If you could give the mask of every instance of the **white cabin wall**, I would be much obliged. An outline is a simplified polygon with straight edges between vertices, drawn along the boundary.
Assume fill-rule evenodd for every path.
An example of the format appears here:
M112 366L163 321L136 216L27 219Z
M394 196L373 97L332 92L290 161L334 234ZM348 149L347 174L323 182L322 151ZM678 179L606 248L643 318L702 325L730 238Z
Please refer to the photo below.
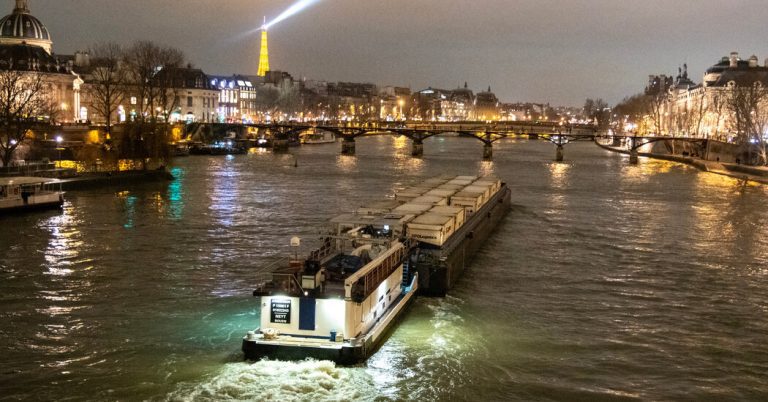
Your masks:
M300 315L299 310L300 303L299 298L295 297L276 296L270 297L266 296L261 298L261 329L272 328L279 330L283 334L288 334L302 336L325 337L329 337L331 331L341 332L345 330L346 304L343 299L315 299L316 303L315 310L315 331L299 330L299 319ZM273 299L282 300L290 300L291 304L290 324L274 323L271 322L271 302Z
M378 288L368 297L361 303L356 303L352 301L346 301L347 321L347 326L345 332L345 338L355 337L359 334L368 330L400 294L402 281L403 269L402 264L384 281L382 281ZM387 289L391 292L387 296Z

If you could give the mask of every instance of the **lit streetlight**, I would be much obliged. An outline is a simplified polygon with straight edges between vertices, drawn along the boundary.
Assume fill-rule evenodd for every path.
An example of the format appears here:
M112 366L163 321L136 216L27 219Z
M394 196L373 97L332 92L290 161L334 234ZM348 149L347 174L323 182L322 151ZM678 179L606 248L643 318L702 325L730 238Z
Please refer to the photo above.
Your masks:
M62 149L61 144L63 141L63 139L61 135L60 135L56 137L58 156L57 161L59 169L60 167L61 169L61 153Z

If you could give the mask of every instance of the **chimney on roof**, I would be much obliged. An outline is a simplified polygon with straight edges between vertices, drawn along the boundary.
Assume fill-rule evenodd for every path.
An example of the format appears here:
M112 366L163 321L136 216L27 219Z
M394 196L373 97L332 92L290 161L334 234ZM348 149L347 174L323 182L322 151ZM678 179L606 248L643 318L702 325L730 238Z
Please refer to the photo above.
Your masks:
M758 67L758 58L756 55L752 55L749 60L749 66L750 68L754 68Z
M731 52L730 55L730 59L729 57L730 65L728 65L732 68L736 68L738 65L739 57L738 52Z
M88 52L84 52L78 51L75 54L75 58L74 65L77 67L89 67L90 63L90 57Z

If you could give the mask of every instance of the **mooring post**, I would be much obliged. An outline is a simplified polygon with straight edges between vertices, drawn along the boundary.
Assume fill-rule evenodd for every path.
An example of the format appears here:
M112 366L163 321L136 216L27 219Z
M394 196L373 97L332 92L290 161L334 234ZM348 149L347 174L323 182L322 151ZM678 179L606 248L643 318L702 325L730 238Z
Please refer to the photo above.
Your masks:
M420 141L413 141L412 156L415 157L422 157L424 152L423 145L424 144Z
M562 162L564 159L563 146L561 145L557 145L556 152L556 156L555 160L558 162Z
M483 151L483 160L488 161L492 160L493 156L493 151L492 144L487 142L484 146Z
M630 138L630 156L629 160L630 164L638 164L639 162L638 154L638 150L636 146L636 139L637 138L634 137Z
M353 139L349 139L345 138L342 142L342 149L341 151L342 155L355 155L355 140Z

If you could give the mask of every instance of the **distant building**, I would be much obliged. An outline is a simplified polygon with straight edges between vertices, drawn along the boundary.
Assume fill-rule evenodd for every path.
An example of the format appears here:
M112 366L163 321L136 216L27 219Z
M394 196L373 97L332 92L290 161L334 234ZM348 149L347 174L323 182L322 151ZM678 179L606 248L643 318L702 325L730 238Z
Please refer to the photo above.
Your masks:
M380 105L377 86L373 84L369 83L336 82L327 84L327 101L329 105L328 114L331 118L342 120L358 120L375 119L379 116Z
M488 120L499 120L500 118L499 101L495 94L491 91L490 85L487 91L481 92L478 93L475 99L474 110L474 119L483 121Z
M380 104L379 107L379 119L388 121L399 120L405 120L409 115L408 111L411 105L411 92L410 88L392 86L380 87L378 95Z
M739 134L740 129L734 112L728 106L728 102L737 87L750 87L754 85L768 88L768 58L763 65L759 64L757 56L752 56L747 60L742 60L737 52L733 52L728 56L724 57L717 63L706 70L701 84L697 84L688 78L687 65L683 67L663 98L658 115L662 116L659 133L665 135L712 138L727 141L734 140ZM768 99L763 99L760 108L766 115L758 118L768 118Z
M73 62L63 60L53 54L53 42L47 28L35 17L31 15L27 0L16 0L12 13L0 19L0 70L6 70L19 71L40 74L46 86L53 105L58 106L59 121L68 122L89 119L87 109L83 109L80 103L80 91L83 81L73 70Z
M446 99L441 100L441 119L445 121L463 121L470 120L472 117L474 108L475 96L472 90L468 88L468 84L465 82L463 87L458 88L450 92Z
M192 122L213 122L217 121L217 114L219 95L219 90L213 86L209 78L202 70L189 67L181 68L174 72L175 82L173 86L175 93L178 98L176 108L170 113L170 120L173 122L179 121Z

